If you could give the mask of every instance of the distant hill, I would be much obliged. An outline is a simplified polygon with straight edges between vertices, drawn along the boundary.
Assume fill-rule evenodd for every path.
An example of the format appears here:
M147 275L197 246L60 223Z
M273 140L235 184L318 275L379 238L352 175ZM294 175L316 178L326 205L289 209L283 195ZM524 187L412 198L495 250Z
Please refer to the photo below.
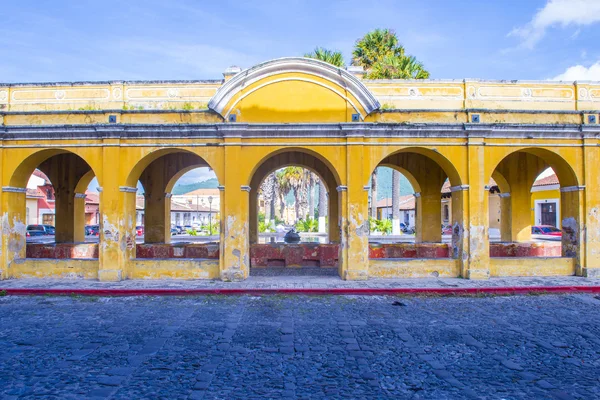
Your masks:
M172 194L177 195L185 194L198 189L216 189L219 184L217 178L212 178L207 180L199 182L188 184L176 184L172 191Z
M379 167L377 175L378 177L378 183L377 196L378 200L392 197L392 169L387 167ZM402 175L400 177L400 195L408 195L414 193L413 189L407 178Z

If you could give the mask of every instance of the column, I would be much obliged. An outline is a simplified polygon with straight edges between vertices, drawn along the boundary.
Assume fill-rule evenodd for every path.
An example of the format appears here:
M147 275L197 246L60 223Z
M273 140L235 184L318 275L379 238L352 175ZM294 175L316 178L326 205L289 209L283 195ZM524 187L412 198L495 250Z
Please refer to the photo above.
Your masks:
M99 281L118 281L127 278L127 272L129 259L135 256L135 199L137 188L131 187L119 186L121 148L118 147L119 139L108 139L104 142L113 146L103 147L102 176L98 182L103 186L98 188L100 195L100 221L99 272Z
M417 214L415 243L428 242L440 243L442 241L441 226L441 199L440 188L436 185L422 186L422 191L416 194L416 210Z
M26 189L22 188L7 186L3 186L1 192L1 204L0 208L2 212L1 259L0 264L0 279L7 279L10 275L10 267L14 260L22 259L26 257Z
M501 242L512 242L512 226L511 222L512 214L511 197L510 193L499 193L500 201L501 217L500 215L501 223L500 227L501 233Z
M575 269L576 275L588 275L587 268L584 268L586 257L581 255L585 254L583 250L585 246L586 238L584 234L584 230L581 226L583 206L582 201L585 194L583 186L561 187L561 216L562 236L561 241L563 257L575 258ZM586 227L588 232L590 227Z
M249 198L251 188L243 183L238 167L245 164L241 154L241 146L237 145L225 146L225 179L221 205L222 224L220 246L221 251L220 260L221 279L225 281L238 281L246 279L249 275L250 268L249 253ZM225 137L225 142L239 142L240 137Z
M85 242L85 227L86 223L85 218L85 201L86 197L85 193L75 193L74 197L73 230L73 242Z
M510 197L510 221L511 225L509 242L522 242L531 241L531 187L533 182L526 176L530 174L515 174L519 178L514 178L509 180L511 190Z
M257 202L258 194L258 188L251 187L249 194L249 243L258 243L259 234L258 223L258 200ZM267 213L265 213L265 223L268 224L267 217ZM270 205L265 204L265 209L269 207Z
M369 152L364 152L363 144L351 144L355 142L361 142L365 138L361 136L348 137L346 168L348 186L338 186L337 191L340 200L342 220L340 234L340 246L339 269L341 278L345 280L367 280L369 276L369 246L368 241L369 233L368 186L363 180L365 166L370 166Z
M580 272L582 276L600 278L600 234L600 176L597 167L600 163L600 147L598 147L600 142L595 136L595 132L592 132L590 136L584 139L583 157L584 169L585 189L581 194L580 204L584 204L583 215L583 222L585 227L584 242L584 250L581 254L581 270ZM563 236L564 234L564 221L563 223ZM562 214L564 219L565 214Z
M469 185L455 186L451 188L452 195L454 227L453 240L453 254L459 259L462 277L469 279L489 279L489 213L488 208L489 196L484 167L485 163L484 138L470 137L468 141L467 153Z
M55 231L56 229L55 240L56 243L74 243L75 217L75 194L69 190L61 187L61 188L55 190Z
M145 243L170 243L171 236L170 233L170 221L171 193L164 193L164 188L159 188L155 187L150 193L145 193L145 212L144 239Z

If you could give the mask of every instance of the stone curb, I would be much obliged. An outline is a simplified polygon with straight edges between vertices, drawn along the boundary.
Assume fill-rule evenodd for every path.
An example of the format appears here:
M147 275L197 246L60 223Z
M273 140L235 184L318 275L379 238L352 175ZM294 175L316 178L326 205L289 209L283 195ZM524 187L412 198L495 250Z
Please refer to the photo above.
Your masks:
M43 295L66 296L107 296L111 297L136 296L187 296L210 295L279 295L284 294L307 295L434 295L455 296L484 294L489 295L557 294L588 293L600 293L600 286L530 286L528 287L507 287L465 288L291 288L269 289L252 288L228 289L119 289L54 289L32 288L0 288L0 294L18 296Z

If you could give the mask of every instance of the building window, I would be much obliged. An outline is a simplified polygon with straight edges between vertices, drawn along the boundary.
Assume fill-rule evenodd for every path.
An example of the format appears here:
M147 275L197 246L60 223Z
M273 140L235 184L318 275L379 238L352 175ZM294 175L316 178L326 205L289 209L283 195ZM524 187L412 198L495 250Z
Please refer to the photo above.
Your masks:
M444 206L444 221L448 221L449 219L449 207L446 203Z

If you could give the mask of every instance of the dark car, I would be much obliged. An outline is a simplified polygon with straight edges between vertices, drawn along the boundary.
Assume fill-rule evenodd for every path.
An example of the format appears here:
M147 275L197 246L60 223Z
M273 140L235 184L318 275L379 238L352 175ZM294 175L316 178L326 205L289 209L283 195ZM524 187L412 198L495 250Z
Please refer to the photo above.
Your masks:
M28 225L26 229L28 236L32 237L49 235L49 234L45 225Z
M87 225L85 228L85 235L88 236L99 236L99 225Z

